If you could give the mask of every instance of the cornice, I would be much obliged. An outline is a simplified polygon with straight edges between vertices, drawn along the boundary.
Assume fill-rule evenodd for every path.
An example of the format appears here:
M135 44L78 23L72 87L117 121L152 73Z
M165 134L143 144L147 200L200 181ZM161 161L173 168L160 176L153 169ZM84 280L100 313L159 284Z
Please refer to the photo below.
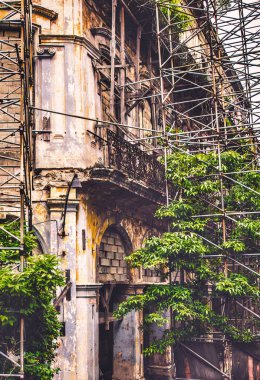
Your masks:
M33 4L32 9L33 7L33 13L35 14L39 14L48 19L52 21L54 20L58 17L58 13L53 10L43 7L37 4ZM20 6L21 2L19 1L12 1L12 7L19 9L21 5ZM0 9L10 9L10 11L12 11L8 5L7 3L1 3L0 5Z
M53 21L58 17L58 13L53 10L46 8L36 4L33 4L33 13L41 15L46 18L52 21Z
M48 207L51 212L60 212L64 210L65 200L66 199L56 198L49 198L47 201L47 203ZM80 201L76 200L69 199L68 201L67 208L67 212L76 212L78 207L79 202Z
M99 289L104 285L100 283L89 283L91 284L86 284L76 285L76 298L85 298L96 299Z
M76 289L77 291L94 290L98 290L105 284L101 283L89 283L87 284L78 284L76 285Z
M77 44L82 46L86 48L90 57L96 59L100 59L100 55L101 55L98 49L88 40L84 37L82 37L75 35L58 35L46 34L42 34L39 36L40 42L40 44L45 45L49 44L51 46L64 44L67 43Z

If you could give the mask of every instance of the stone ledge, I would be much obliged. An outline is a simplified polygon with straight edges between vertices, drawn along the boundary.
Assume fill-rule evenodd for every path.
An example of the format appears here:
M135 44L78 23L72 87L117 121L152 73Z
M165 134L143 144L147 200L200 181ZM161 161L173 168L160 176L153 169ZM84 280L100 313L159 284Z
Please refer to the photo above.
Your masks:
M47 200L47 204L50 211L55 212L60 212L64 210L65 203L65 199L54 198L50 198ZM77 200L73 200L69 199L67 205L67 212L76 212L78 207L79 201Z
M33 13L42 15L44 17L51 20L51 21L55 20L58 16L58 13L53 10L47 8L39 5L37 4L33 4L32 9L33 7ZM21 2L19 1L12 1L11 5L13 6L11 7L17 7L17 9L19 9ZM8 2L0 4L0 9L6 9L11 10L9 6L8 7Z
M98 283L92 283L90 284L80 284L76 285L76 298L95 298L97 297L97 293L99 290L103 285L104 284Z
M148 363L147 368L147 370L146 371L149 376L149 379L154 380L169 380L173 379L173 375L172 373L173 369L172 365L149 365Z
M152 188L146 185L140 181L135 180L129 177L124 173L116 169L108 168L94 168L90 169L89 176L90 176L89 181L102 182L108 182L113 184L119 187L129 191L147 199L148 199L154 203L161 205L161 204L165 204L165 194L158 190Z
M39 36L40 44L42 45L46 45L50 44L51 46L55 46L55 44L60 45L60 44L71 43L77 44L81 46L85 47L90 57L96 59L96 60L100 59L100 53L98 49L87 39L84 37L79 36L75 35L70 35L46 34L42 34Z

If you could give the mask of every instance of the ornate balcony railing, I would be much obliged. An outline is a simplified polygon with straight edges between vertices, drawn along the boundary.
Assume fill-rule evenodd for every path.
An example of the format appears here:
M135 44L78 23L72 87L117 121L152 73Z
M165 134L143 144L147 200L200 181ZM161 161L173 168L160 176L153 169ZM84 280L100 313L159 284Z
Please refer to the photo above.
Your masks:
M129 176L129 178L133 179L139 182L143 182L145 185L165 193L165 177L164 168L158 160L144 152L135 145L128 142L113 132L109 130L107 131L108 151L108 162L109 166L117 169L123 172Z

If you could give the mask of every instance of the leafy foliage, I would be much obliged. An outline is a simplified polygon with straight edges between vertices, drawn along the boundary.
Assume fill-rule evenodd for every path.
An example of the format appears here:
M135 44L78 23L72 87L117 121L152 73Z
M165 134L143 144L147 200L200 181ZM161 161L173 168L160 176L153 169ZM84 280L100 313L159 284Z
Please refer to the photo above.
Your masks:
M25 239L26 263L23 273L19 269L19 251L15 250L1 251L0 282L0 349L5 352L8 352L15 356L19 353L19 321L22 316L25 320L25 369L26 379L31 380L47 380L52 379L55 371L52 367L60 331L60 324L57 317L57 313L52 303L57 286L64 283L63 275L58 268L58 261L56 257L52 255L48 255L28 256L37 243L34 235L31 233L25 233ZM13 235L19 237L19 226L16 222L1 226L5 229L0 230L1 246L17 246L18 241L4 231L8 231ZM12 366L11 362L1 357L0 362L0 367L7 372L11 371Z
M249 342L254 338L248 330L241 330L239 325L235 326L229 320L228 310L237 301L249 296L254 303L259 295L256 276L242 266L232 267L226 263L233 259L243 261L242 253L257 252L259 241L259 221L256 214L249 212L259 210L260 175L253 165L254 160L253 153L231 151L221 153L222 166L220 171L218 155L213 152L205 154L174 153L168 157L168 178L177 189L177 196L168 207L164 206L157 210L156 217L168 222L171 230L158 237L152 237L147 240L144 247L132 253L127 259L132 267L152 268L160 266L162 280L171 279L163 284L149 286L142 295L137 295L120 304L115 316L119 318L133 310L145 310L144 328L153 325L164 326L163 338L155 341L146 349L146 353L163 352L168 345L215 330L220 331L232 340L236 341ZM217 298L221 300L225 313L211 307L212 300ZM168 310L172 310L172 329L166 316ZM226 215L223 221L222 200L225 205ZM234 218L232 211L243 212Z
M180 0L169 0L171 1L167 1L165 5L162 3L160 7L161 11L166 18L167 20L170 16L171 22L175 24L176 32L180 33L183 32L188 29L188 28L191 24L192 20L194 19L192 15L186 11L187 10L180 5Z
M19 247L19 242L20 230L20 225L19 221L14 221L0 225L0 241L2 246L7 247ZM0 250L0 267L8 263L14 263L19 261L19 250ZM25 232L24 240L25 250L25 254L29 254L36 245L35 238L33 232ZM16 237L17 239L13 238Z

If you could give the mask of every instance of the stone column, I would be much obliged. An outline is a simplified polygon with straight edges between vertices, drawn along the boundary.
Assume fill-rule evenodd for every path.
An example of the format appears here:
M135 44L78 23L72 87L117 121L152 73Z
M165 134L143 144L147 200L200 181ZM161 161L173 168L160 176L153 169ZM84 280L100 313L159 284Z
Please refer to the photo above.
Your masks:
M51 252L54 253L58 252L58 254L62 259L62 270L69 270L70 280L72 284L71 289L70 287L71 297L67 301L65 297L61 306L62 311L61 316L65 323L65 336L60 339L60 344L58 352L58 360L57 365L61 370L55 379L64 380L76 380L76 326L75 322L76 316L76 214L78 203L76 199L76 189L71 189L67 206L65 230L65 237L61 237L59 230L61 226L61 216L64 210L67 187L52 187L50 196L51 195L47 202L50 212L50 220L57 220L57 223L52 223L52 227L50 239L51 245Z
M160 354L155 354L147 358L146 365L146 372L149 378L153 379L168 380L175 378L174 374L175 370L174 359L172 353L171 347L168 347L165 352L166 353ZM162 338L163 330L154 323L151 327L151 331L147 337L147 341L148 345L155 339L156 340ZM165 317L169 320L170 316L170 312L168 311L165 313ZM165 328L171 327L167 324Z
M103 285L99 284L88 284L86 285L77 285L76 289L77 293L77 323L76 327L77 331L77 380L99 380L98 348L98 337L99 331L97 303L99 289Z
M114 337L114 349L113 355L114 359L113 368L113 379L118 380L139 380L144 379L143 360L143 355L142 351L143 343L143 334L140 328L142 321L142 311L133 311L124 316L122 320L114 322L114 329L113 333ZM118 298L118 302L115 303L114 307L116 310L118 304L129 297L130 295L141 294L143 290L143 286L139 285L130 285L126 287L123 287Z
M86 193L80 195L80 200L77 223L77 275L76 298L76 320L77 342L76 355L77 353L77 380L99 380L99 357L98 353L99 333L98 308L98 302L99 290L102 285L96 283L96 245L94 238L96 232L92 222L95 217L89 209L89 205L87 201L88 197Z

